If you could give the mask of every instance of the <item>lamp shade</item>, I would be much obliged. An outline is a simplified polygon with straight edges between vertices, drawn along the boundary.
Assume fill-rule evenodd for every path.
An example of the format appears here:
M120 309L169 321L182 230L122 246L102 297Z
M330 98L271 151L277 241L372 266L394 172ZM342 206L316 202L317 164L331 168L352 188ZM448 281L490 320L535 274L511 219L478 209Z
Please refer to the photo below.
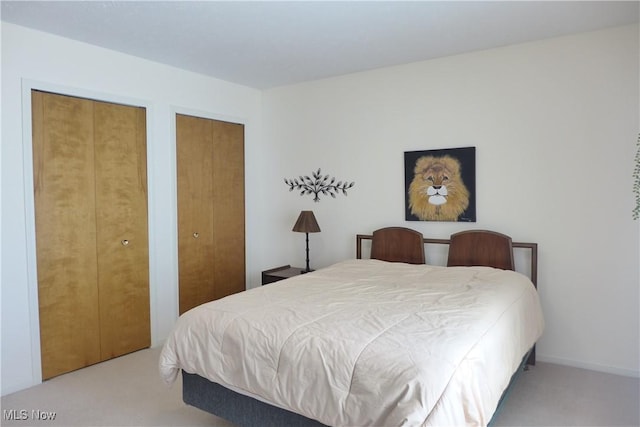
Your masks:
M320 232L320 228L312 211L301 211L301 212L292 230L292 231L297 232L311 233Z

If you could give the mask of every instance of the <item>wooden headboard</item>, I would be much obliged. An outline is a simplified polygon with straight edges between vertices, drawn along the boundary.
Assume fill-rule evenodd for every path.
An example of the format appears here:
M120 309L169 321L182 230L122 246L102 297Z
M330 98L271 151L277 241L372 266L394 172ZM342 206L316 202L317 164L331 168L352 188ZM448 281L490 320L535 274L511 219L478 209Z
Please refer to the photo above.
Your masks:
M416 233L418 233L413 230L402 227L389 227L374 231L372 235L356 234L356 259L362 259L362 240L371 240L373 243L374 235L383 234L385 237L384 241L378 245L377 252L384 251L390 252L384 257L377 256L378 259L384 259L385 257L391 260L402 262L412 262L411 260L422 257L424 260L424 244L437 244L450 245L453 239L444 239L422 238L422 247L416 244L414 238L412 241L413 248L408 249L403 245L403 254L398 255L394 253L398 245L393 243L393 233L398 232L398 241L406 242L407 230ZM531 280L537 289L537 243L512 242L509 237L498 233L485 230L471 230L470 233L475 233L474 238L467 241L466 245L473 245L462 248L462 252L469 253L473 253L476 245L481 245L484 238L491 242L483 247L486 249L478 255L491 258L491 254L487 252L488 248L493 247L496 236L501 236L509 239L509 243L512 248L521 248L530 250L530 268ZM407 253L414 253L403 261L403 257L407 257ZM478 265L493 265L489 263L481 263ZM455 236L466 233L456 233ZM378 233L382 230L386 231L383 233ZM383 249L379 249L382 244ZM459 263L455 265L463 265Z

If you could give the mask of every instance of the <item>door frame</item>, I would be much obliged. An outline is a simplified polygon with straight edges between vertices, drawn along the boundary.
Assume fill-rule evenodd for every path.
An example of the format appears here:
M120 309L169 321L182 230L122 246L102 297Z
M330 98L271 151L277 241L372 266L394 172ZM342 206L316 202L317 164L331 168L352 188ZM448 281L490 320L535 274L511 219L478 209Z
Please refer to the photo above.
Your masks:
M154 158L153 145L149 142L154 140L153 127L149 126L154 116L153 105L150 101L138 98L127 97L80 88L27 79L22 79L21 84L22 110L22 128L25 207L26 258L27 266L27 285L29 312L32 372L33 378L37 383L42 383L42 377L37 269L34 190L33 171L31 90L37 90L107 102L145 108L147 128L146 134L147 164L147 183L151 182L156 173L154 169L154 162L149 160ZM149 283L151 346L156 346L162 341L158 334L157 285L157 278L155 265L157 258L156 253L156 237L152 232L156 227L155 211L151 208L155 203L155 190L154 186L147 185L148 236L149 252Z

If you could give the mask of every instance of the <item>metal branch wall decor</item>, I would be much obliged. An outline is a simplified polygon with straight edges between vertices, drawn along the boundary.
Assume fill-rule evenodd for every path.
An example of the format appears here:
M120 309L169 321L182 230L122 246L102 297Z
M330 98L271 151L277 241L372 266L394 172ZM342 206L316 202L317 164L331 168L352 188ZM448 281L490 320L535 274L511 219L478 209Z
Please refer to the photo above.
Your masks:
M319 194L328 195L334 198L341 192L346 196L348 192L345 190L352 188L356 182L338 181L336 184L336 177L329 179L329 175L322 176L320 168L317 171L312 173L312 177L306 176L300 176L297 178L289 179L285 178L284 181L289 187L289 191L298 190L302 190L300 193L301 196L308 194L314 194L314 202L319 202L320 200Z

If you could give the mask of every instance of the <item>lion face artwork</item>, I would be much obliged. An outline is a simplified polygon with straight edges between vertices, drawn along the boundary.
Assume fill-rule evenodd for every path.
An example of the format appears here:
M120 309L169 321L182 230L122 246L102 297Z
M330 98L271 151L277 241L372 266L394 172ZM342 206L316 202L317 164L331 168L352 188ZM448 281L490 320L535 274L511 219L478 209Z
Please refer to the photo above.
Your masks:
M440 156L421 156L415 163L414 176L408 191L410 212L422 221L456 221L469 205L469 192L462 179L460 162L455 158L448 155Z

